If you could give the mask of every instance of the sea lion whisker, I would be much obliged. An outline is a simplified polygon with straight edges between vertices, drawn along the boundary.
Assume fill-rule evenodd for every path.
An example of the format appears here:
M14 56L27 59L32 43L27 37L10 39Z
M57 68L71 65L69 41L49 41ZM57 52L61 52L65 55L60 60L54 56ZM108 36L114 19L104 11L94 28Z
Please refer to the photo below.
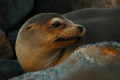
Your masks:
M71 28L64 30L61 35L65 35L65 31L66 32L70 31ZM64 32L64 33L63 34L63 32Z
M74 29L72 26L71 28L65 30L62 32L67 32L70 33L68 31L72 32L70 31ZM65 33L62 34L65 35ZM73 29L71 29L72 27ZM67 34L68 33L66 33L66 34Z
M68 31L65 36L65 33L60 36L61 37L56 38L55 42L56 40L57 42L60 41L64 41L66 37L67 40L67 37L71 35L74 31L74 30L71 31L72 30L68 30L69 32ZM65 37L62 37L63 36Z
M77 37L76 35L75 37L76 33L77 35L77 31L75 30L72 31L75 32L73 36L74 36L73 39L76 39Z
M68 34L66 37L66 38L71 37L72 33L73 35L74 30L70 30L69 36Z
M51 43L60 38L63 36L64 36L64 33L61 34L60 32L60 36L56 38L49 43ZM68 33L70 33L69 31ZM62 39L60 39L60 40L61 40Z
M67 32L65 36L63 35L64 36L61 41L62 41L71 33L70 29L69 32Z
M60 33L58 37L53 40L53 41L57 41L57 42L63 39L60 39L63 37L61 36L66 36L68 34L65 35L65 33ZM68 33L69 33L69 32L68 31Z
M77 30L73 28L73 30L72 30L70 35L69 35L71 38L73 40L78 38L79 37L75 35L77 35L79 30L75 31Z
M71 36L73 36L73 32L76 30L70 30L70 33L67 35L65 40L69 39L67 40L70 40L75 38Z
M78 35L79 33L78 29L77 31L76 29L75 34ZM79 37L76 36L75 38L77 39Z
M72 34L76 31L75 30L74 28L72 31L71 29L71 34L69 36L71 37L71 35L74 36L74 34Z
M72 35L76 37L73 37L73 39L77 39L79 37L75 36L76 35L78 34L78 30L74 29L73 28L74 35Z

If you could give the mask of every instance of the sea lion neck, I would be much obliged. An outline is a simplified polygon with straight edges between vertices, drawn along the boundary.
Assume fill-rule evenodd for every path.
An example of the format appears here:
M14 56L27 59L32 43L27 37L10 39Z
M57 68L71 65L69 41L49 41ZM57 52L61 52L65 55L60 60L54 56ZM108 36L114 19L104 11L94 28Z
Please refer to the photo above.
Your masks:
M56 60L55 61L50 67L52 67L60 64L72 54L75 50L77 46L75 48L75 45L72 45L65 48L61 48L63 49L59 50L59 52L57 52L58 55Z

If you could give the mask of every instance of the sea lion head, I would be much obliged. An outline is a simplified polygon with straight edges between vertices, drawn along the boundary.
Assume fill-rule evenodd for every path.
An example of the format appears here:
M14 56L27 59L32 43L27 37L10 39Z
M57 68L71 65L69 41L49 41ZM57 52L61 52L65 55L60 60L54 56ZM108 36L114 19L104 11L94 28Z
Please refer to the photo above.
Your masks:
M82 45L85 39L85 28L81 25L75 24L71 21L66 18L65 17L55 13L41 13L43 14L39 14L31 18L27 21L25 23L21 28L18 34L16 42L16 54L19 62L22 67L26 72L31 71L35 71L43 69L57 65L63 62L76 48L77 46Z

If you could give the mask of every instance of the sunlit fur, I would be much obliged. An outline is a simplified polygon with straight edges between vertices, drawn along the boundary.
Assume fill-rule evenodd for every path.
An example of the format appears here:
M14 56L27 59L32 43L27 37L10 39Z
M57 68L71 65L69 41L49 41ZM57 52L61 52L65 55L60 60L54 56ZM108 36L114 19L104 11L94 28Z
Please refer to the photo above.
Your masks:
M58 14L52 13L45 13L43 14L39 14L31 18L23 25L18 34L16 42L16 54L19 62L24 71L28 72L32 71L36 71L44 69L55 66L63 62L69 55L73 53L76 48L84 43L85 39L85 29L83 26L83 31L81 32L78 24L74 24L73 22L62 16ZM49 28L56 20L60 22L61 23L60 27L56 28Z

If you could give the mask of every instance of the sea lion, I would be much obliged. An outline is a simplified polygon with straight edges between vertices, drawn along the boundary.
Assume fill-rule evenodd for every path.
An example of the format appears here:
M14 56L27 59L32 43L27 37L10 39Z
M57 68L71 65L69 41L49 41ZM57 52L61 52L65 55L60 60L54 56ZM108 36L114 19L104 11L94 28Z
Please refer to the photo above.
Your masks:
M82 9L74 11L64 14L62 15L64 16L68 19L72 21L72 22L76 24L80 24L84 26L87 32L86 35L86 39L85 44L91 44L103 41L113 41L120 42L120 16L119 18L120 14L120 7L116 7L114 8L90 8Z
M55 66L63 62L76 48L84 43L85 39L85 28L81 25L75 24L71 21L66 18L65 17L55 13L41 13L43 14L39 14L31 18L27 21L25 23L20 30L17 37L16 44L15 49L16 47L16 54L19 62L25 72L35 71L39 70L44 69Z

